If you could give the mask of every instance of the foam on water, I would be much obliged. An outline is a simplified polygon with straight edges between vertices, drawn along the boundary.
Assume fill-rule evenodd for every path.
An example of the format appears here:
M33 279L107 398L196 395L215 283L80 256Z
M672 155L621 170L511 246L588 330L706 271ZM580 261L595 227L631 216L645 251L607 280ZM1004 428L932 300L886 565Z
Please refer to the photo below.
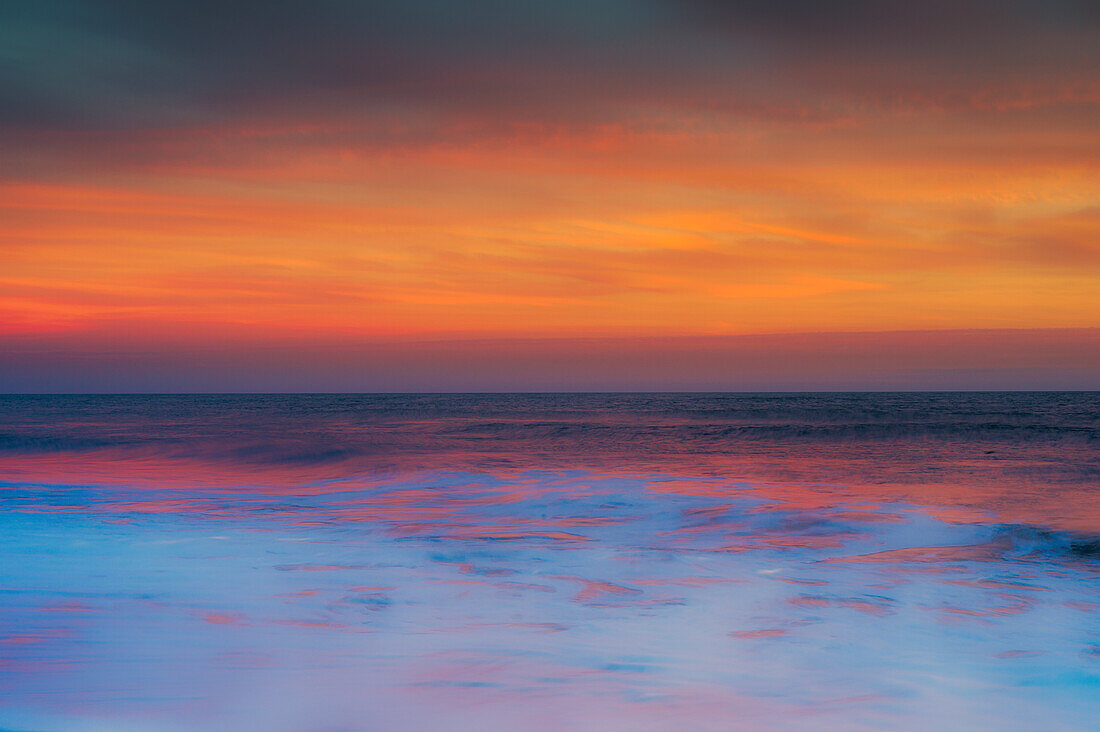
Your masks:
M0 522L5 540L0 568L0 727L15 729L672 729L1093 729L1100 720L1100 579L1097 544L1100 533L1100 397L1095 394L869 394L865 395L559 395L7 397L0 400Z

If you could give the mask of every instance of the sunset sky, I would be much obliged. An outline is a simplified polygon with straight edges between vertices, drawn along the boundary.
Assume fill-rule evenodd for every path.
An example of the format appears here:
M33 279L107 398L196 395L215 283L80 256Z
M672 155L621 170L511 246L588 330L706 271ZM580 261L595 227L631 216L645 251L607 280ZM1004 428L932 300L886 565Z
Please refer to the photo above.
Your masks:
M558 0L551 2L377 2L200 0L191 2L17 0L0 5L0 391L449 390L919 388L1100 388L1100 5L1089 0L874 1Z

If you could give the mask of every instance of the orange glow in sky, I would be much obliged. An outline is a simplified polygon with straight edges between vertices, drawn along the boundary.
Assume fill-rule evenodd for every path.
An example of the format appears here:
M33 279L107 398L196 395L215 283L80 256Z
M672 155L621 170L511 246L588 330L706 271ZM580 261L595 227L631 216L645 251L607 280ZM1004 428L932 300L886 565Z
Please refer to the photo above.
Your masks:
M1086 329L1100 328L1100 94L1095 15L1056 17L1036 8L991 20L969 40L966 13L931 3L939 18L839 4L871 20L818 18L796 4L786 13L722 11L721 4L610 2L503 16L484 9L455 20L391 8L375 19L389 34L371 54L361 50L380 30L343 4L323 4L306 17L254 23L232 16L221 34L165 13L134 26L124 15L22 14L12 27L20 32L14 112L0 119L0 340L25 353L32 342L80 360L102 332L101 350L148 333L200 344L250 333L248 348L306 336L364 344L376 339L605 339L908 331ZM833 41L813 38L818 23L845 30ZM306 27L281 57L296 22Z

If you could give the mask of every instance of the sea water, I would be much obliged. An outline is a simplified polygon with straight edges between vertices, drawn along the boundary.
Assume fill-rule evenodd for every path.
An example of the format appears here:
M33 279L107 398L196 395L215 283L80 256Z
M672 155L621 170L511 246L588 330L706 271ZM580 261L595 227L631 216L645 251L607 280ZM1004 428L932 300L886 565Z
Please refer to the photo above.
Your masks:
M1100 724L1100 396L1092 393L0 396L0 728L13 730L589 730L1092 730Z

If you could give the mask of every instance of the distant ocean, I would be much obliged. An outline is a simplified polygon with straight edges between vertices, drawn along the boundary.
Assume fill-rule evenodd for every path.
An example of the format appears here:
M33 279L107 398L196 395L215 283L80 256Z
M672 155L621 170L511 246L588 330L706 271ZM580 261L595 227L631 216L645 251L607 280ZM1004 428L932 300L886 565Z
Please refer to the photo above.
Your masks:
M0 396L0 728L13 730L479 730L732 730L1092 730L1100 728L1100 393L1034 393L30 396Z

